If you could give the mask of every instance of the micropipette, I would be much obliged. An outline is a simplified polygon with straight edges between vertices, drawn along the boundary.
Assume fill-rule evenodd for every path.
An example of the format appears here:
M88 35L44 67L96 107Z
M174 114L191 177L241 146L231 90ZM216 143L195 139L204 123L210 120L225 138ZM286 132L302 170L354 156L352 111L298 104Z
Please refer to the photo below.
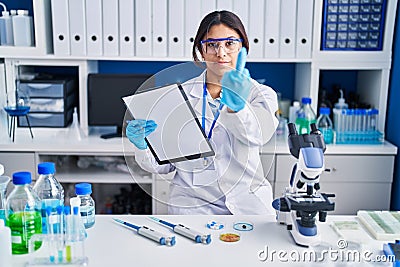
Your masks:
M166 237L161 233L149 228L145 226L138 226L121 220L116 218L113 218L113 220L123 225L132 229L136 230L138 234L148 238L163 245L171 246L175 245L176 241L174 236L170 237Z
M161 224L169 227L176 233L186 237L193 240L197 243L200 243L207 244L211 243L211 235L209 234L203 234L189 228L181 224L173 224L169 222L153 217L148 217L151 219Z

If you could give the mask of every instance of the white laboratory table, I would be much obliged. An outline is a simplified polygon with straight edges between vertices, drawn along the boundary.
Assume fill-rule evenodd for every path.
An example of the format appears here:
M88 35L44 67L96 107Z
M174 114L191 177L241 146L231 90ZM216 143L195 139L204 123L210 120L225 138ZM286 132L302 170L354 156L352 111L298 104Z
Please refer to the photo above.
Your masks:
M88 229L88 236L85 246L85 251L88 258L90 267L113 266L172 266L176 267L185 266L197 267L216 266L298 266L392 266L392 263L362 262L343 262L339 261L334 262L329 260L324 262L312 261L305 261L297 262L290 257L311 249L296 246L285 226L276 223L274 216L181 216L163 215L158 217L174 223L180 223L202 232L212 234L212 242L208 245L200 244L175 234L167 228L152 221L145 215L97 215L95 227ZM111 219L114 217L119 218L137 225L146 225L154 229L176 237L176 245L171 247L163 246L143 237L116 223ZM329 225L329 221L336 220L355 220L354 216L328 216L328 222L319 224L318 228L321 232L323 242L329 245L332 251L340 251L337 244L339 238ZM365 231L366 241L362 247L361 252L370 251L370 258L383 255L382 248L383 241L375 240ZM241 234L241 240L235 243L226 243L219 240L219 235L225 232L236 232ZM250 222L254 224L254 230L245 232L238 232L233 229L233 223L239 221ZM206 227L206 223L212 220L225 223L225 228L221 230L211 230ZM13 256L13 266L22 266L32 255ZM259 253L263 250L269 254ZM265 259L266 254L270 256Z

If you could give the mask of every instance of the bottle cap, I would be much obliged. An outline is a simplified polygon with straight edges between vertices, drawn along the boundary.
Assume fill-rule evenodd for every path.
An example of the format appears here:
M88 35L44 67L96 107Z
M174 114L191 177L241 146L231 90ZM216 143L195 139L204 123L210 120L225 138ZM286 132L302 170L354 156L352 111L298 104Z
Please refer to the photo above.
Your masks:
M311 98L307 97L303 97L302 99L302 103L305 104L311 104Z
M78 195L84 195L91 194L92 192L92 188L90 183L79 183L75 185L75 193Z
M51 162L43 162L38 164L38 173L41 174L54 174L55 172L55 163Z
M71 207L69 206L64 206L64 214L67 215L71 214Z
M25 10L17 10L17 15L24 15L25 14Z
M13 175L13 184L15 185L19 185L30 184L32 180L30 172L15 172Z
M379 114L379 111L376 109L372 109L371 111L371 115L375 115Z
M9 12L7 11L2 11L2 16L5 17L9 17Z
M293 106L295 107L299 107L300 106L300 102L298 101L293 101Z
M320 111L319 109L321 116L322 114L329 115L330 113L330 108L328 107L320 107Z

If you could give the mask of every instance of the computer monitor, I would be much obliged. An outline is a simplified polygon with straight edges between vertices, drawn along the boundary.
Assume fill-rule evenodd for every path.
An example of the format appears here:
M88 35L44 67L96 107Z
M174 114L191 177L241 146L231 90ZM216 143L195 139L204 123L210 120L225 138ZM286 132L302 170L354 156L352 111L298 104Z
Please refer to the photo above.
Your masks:
M146 81L145 86L148 88L154 87L154 83L153 79L147 80L153 75L149 74L88 74L88 126L116 126L116 133L107 134L100 136L104 138L121 137L124 123L124 118L126 111L126 107L121 97L128 96L134 94L139 87Z

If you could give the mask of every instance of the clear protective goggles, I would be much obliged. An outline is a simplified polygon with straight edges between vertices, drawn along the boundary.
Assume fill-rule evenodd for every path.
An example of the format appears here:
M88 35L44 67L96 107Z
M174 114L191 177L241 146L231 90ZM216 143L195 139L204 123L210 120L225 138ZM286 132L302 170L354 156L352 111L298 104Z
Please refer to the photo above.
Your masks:
M239 38L218 38L214 39L209 39L200 41L204 53L209 54L217 54L219 50L220 47L224 47L223 48L227 54L237 52L241 49L241 44L243 40Z

